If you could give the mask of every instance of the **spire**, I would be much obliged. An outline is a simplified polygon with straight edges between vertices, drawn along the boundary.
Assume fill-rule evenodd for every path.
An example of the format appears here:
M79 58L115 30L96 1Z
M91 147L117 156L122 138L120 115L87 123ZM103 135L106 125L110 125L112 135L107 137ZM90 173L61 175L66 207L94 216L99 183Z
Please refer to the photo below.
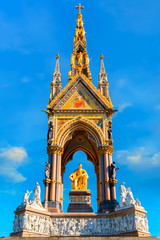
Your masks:
M109 99L109 94L108 89L109 85L106 72L105 71L104 63L103 61L104 57L101 53L100 60L101 58L101 66L100 70L99 79L98 86L100 91L105 97Z
M60 73L59 62L59 58L60 60L59 54L57 54L56 59L57 59L56 63L55 72L54 74L59 74Z
M49 102L60 92L62 87L61 80L61 76L59 64L59 58L60 60L59 54L57 54L56 59L57 59L56 63L55 72L53 74L53 79L50 85L51 85L51 92Z
M85 8L80 5L82 4L80 4L74 8L79 9L79 12L77 16L77 24L74 38L73 43L73 51L71 57L71 70L69 73L69 80L70 80L77 74L83 73L84 74L91 80L91 73L89 67L89 58L87 53L86 42L85 31L83 25L83 21L81 12L82 11L80 10Z
M105 69L103 60L104 58L105 57L101 54L100 58L101 60L101 65L100 74L105 74Z

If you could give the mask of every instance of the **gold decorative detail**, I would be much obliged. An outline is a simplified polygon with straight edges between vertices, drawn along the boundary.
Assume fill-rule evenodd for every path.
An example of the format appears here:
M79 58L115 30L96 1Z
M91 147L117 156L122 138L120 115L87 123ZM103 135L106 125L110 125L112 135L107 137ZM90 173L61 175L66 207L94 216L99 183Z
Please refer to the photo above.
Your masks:
M51 183L51 180L49 179L45 179L44 178L43 183Z
M59 54L57 54L56 59L59 60L60 58Z
M60 128L60 130L57 135L56 137L56 141L54 142L58 143L59 142L59 138L61 137L62 132L65 132L63 131L69 127L67 126L70 126L74 123L80 121L83 123L83 122L88 124L94 128L95 130L96 128L97 133L98 133L103 144L104 144L105 140L104 135L102 131L94 122L84 118L82 119L75 119L77 118L74 119L69 121L64 125Z
M72 79L72 80L68 82L68 83L58 95L48 104L47 108L49 109L53 107L53 106L60 97L62 97L63 94L67 93L68 90L72 84L76 81L79 76L83 78L83 79L90 87L96 94L107 106L109 108L113 109L113 106L110 99L108 99L102 94L101 93L92 83L83 73L79 74L77 73ZM95 97L96 99L96 96Z
M100 59L103 60L104 58L104 57L101 53Z
M84 9L83 5L82 7L81 4L79 4L79 6L74 7L77 9L79 9L79 14L81 14L81 9Z
M81 137L77 137L76 140L77 143L82 143L84 140L84 138L80 136Z
M61 185L62 183L58 181L54 180L51 180L51 183L56 183Z
M115 179L110 179L109 182L112 183L117 183L119 181Z
M54 154L55 153L60 155L63 154L63 148L62 148L58 146L50 146L48 147L47 148L47 153L50 154Z
M87 190L87 182L88 176L87 172L83 169L82 168L82 164L79 164L79 169L77 169L70 175L71 185L73 190Z
M98 149L99 153L107 153L111 155L113 154L113 146L100 146Z
M77 200L77 202L83 202L83 197L78 197Z
M100 184L103 184L111 182L108 180L103 180L105 181L101 181Z

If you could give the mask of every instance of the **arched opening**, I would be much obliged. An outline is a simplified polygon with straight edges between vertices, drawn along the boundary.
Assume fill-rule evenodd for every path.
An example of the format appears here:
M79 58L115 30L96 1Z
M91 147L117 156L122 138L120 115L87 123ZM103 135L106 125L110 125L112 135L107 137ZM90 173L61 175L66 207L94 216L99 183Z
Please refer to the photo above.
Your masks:
M89 177L88 180L88 187L87 187L91 192L91 202L93 209L94 212L98 211L97 210L97 200L96 202L97 196L97 176L96 176L94 164L90 161L88 161L87 156L85 152L81 150L77 150L73 155L73 160L68 162L66 165L65 170L65 172L63 176L63 197L65 200L63 206L63 211L66 212L69 204L69 193L71 190L71 181L69 178L70 174L74 172L78 167L78 164L82 163L82 168L85 169Z

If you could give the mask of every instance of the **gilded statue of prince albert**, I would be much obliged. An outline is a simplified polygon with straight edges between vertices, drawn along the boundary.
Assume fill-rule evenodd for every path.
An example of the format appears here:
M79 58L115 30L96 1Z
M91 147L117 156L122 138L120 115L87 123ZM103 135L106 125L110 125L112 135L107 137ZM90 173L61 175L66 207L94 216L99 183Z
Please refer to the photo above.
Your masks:
M71 182L72 190L87 190L87 182L88 176L87 172L83 169L82 168L82 164L79 164L79 168L74 171L70 176L69 179L70 177Z

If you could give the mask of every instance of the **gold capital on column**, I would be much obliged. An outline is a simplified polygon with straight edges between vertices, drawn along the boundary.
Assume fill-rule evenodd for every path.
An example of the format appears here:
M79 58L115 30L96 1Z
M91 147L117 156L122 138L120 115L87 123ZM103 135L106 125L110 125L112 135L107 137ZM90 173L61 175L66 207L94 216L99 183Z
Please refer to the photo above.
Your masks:
M112 146L108 146L102 145L104 146L100 146L98 149L98 150L102 155L102 153L106 153L112 155L113 153L113 147Z
M61 155L63 154L63 150L65 150L61 147L56 145L51 146L47 147L47 153L50 154L54 154L55 153Z

